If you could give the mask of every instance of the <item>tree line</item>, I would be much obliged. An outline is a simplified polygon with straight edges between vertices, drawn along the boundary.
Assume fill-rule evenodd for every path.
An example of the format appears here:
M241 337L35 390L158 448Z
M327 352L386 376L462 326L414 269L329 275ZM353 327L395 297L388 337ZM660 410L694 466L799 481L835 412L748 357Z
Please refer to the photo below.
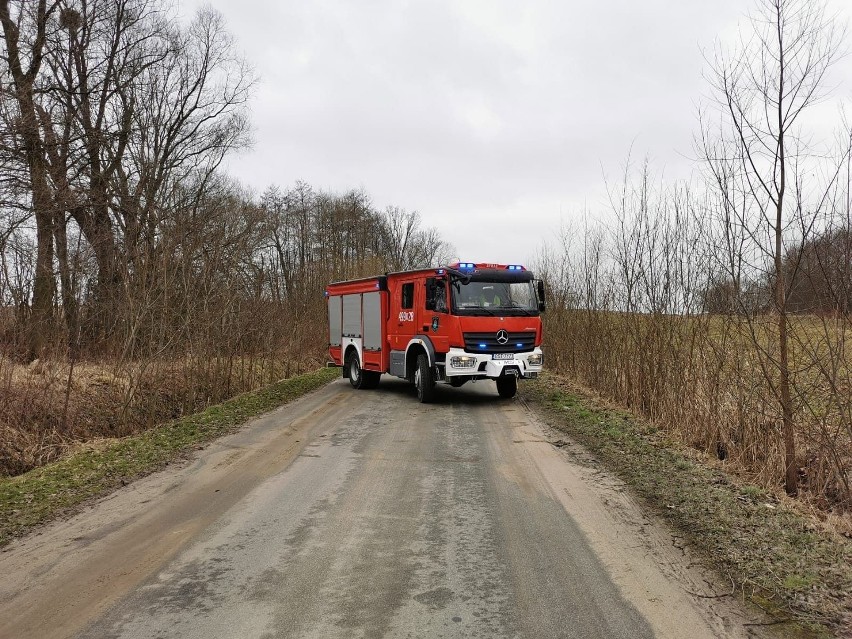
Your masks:
M785 280L788 284L787 305L791 313L824 315L852 311L852 230L844 219L841 226L832 225L828 228L813 230L794 246L786 248L781 265ZM771 312L773 304L772 297L775 281L770 273L765 272L745 281L737 281L723 273L716 281L709 282L704 299L706 312L719 314L724 313L754 314Z
M3 29L0 104L0 297L4 343L26 362L50 354L132 358L200 349L201 339L244 350L263 337L249 337L257 320L304 310L329 279L371 269L392 269L435 261L447 248L435 229L424 228L418 213L395 207L376 210L366 192L322 193L301 182L286 191L272 186L258 199L219 170L226 154L251 144L247 106L256 78L249 64L239 56L220 14L209 8L200 9L187 25L176 20L170 3L160 0L1 0L0 21Z
M0 333L0 475L21 473L54 459L75 442L100 437L120 437L324 363L326 333L323 288L330 281L443 261L450 249L435 229L427 227L418 213L395 206L378 208L363 189L334 194L301 182L255 194L228 176L220 167L229 153L251 145L247 105L257 78L248 63L240 57L219 13L201 8L188 23L180 22L168 0L0 0Z

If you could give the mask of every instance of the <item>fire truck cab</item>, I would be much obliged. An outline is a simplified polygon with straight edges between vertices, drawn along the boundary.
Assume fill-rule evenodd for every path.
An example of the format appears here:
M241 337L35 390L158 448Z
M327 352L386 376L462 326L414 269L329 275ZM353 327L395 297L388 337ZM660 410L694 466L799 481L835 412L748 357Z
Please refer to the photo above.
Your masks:
M448 266L385 274L380 276L330 284L326 289L329 319L329 354L333 364L342 367L344 375L356 389L374 388L384 372L414 383L420 402L432 401L436 381L459 387L471 380L494 379L500 397L509 398L515 396L518 379L537 377L543 368L541 313L545 310L544 288L541 281L521 265L458 262Z

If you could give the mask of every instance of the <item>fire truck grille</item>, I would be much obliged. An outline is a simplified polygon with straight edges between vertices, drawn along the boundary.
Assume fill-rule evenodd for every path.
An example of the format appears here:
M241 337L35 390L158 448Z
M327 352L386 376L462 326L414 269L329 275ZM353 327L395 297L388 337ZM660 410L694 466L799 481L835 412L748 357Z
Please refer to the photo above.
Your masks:
M465 350L469 352L490 353L520 352L533 351L535 342L535 332L508 332L508 339L505 344L498 343L497 332L490 332L486 333L464 333Z

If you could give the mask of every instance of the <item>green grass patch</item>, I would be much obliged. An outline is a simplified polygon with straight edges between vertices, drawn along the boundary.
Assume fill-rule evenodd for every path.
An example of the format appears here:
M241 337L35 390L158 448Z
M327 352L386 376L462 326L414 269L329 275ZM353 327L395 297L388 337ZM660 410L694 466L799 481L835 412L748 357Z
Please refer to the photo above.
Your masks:
M637 494L704 555L708 564L735 583L735 593L765 609L778 620L790 619L789 627L799 636L822 637L849 632L852 612L852 543L825 531L803 515L787 509L759 487L748 485L738 486L736 480L717 467L691 459L678 445L649 423L622 411L614 410L576 390L554 375L523 385L523 397L537 404L550 424L583 444L607 467L635 490Z
M134 479L158 470L193 447L230 433L251 418L272 410L328 383L340 374L337 368L324 368L313 372L283 380L260 390L243 394L196 414L183 417L140 434L116 440L97 450L84 450L58 461L16 477L0 479L0 547L34 527L72 509L88 499L105 494Z

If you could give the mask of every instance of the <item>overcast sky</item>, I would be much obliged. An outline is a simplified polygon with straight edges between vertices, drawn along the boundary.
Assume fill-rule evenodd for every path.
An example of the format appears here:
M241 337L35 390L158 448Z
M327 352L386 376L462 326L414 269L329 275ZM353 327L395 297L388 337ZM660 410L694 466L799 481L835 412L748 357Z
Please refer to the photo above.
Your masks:
M215 0L208 2L225 16L229 29L261 78L252 103L255 146L230 160L227 171L260 193L271 183L286 187L300 179L318 188L339 191L364 187L379 209L391 204L419 211L427 225L437 227L463 260L514 262L531 260L542 241L587 212L602 218L607 210L604 175L617 179L631 148L636 162L648 156L656 169L671 179L691 174L692 136L697 128L697 105L706 91L704 51L712 51L715 39L732 40L751 3L740 0L611 0L602 3L552 0L312 0L307 2L268 0ZM836 95L852 98L852 62L848 57L835 70ZM187 19L200 3L185 0L179 9ZM836 10L848 20L846 2L836 0Z

